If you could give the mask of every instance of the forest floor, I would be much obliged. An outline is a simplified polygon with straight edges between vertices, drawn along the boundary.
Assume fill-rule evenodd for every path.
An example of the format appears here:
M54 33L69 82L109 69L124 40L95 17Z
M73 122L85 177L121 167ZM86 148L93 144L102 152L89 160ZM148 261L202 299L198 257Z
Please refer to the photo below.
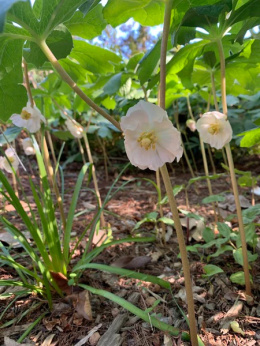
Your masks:
M89 294L89 300L93 316L90 322L78 304L76 309L74 299L54 297L54 309L49 313L47 304L42 298L34 294L21 295L14 301L13 287L0 287L0 344L17 345L13 340L17 340L39 316L46 312L45 316L34 328L22 343L26 345L54 345L71 346L77 345L120 346L154 346L189 345L189 342L182 341L180 336L170 336L133 315L118 305L100 296ZM154 306L152 313L163 322L173 325L183 331L187 331L188 327L181 312L187 313L182 266L178 253L178 242L173 228L168 225L164 246L157 231L157 241L146 243L125 243L109 247L94 259L95 263L118 266L162 278L171 284L172 292L150 283L91 269L85 270L80 280L81 283L111 292L129 301L144 310ZM190 267L193 281L195 305L199 334L205 345L244 345L249 346L260 345L260 262L259 258L253 263L251 271L253 278L253 300L248 299L241 286L230 282L229 276L242 268L235 262L231 251L211 258L209 262L222 268L225 272L209 277L203 276L203 268L207 262L207 256L217 250L210 248L205 250L203 258L197 254L189 252ZM109 213L105 215L106 222L110 225L114 240L132 236L134 226L148 213L156 211L157 195L155 188L148 182L140 178L147 177L154 180L154 175L138 171L138 179L128 184L111 199L106 208ZM212 226L214 222L214 213L211 204L201 204L202 199L208 196L207 182L202 180L197 183L199 194L196 193L193 186L188 190L189 208L187 206L185 192L181 191L176 197L179 209L198 214L204 217L206 226ZM83 186L77 208L77 212L88 209L88 212L77 217L73 226L73 243L95 215L95 196ZM66 168L65 179L65 210L67 213L80 165L72 164ZM201 230L197 223L188 222L184 215L181 214L186 240L191 245L202 243ZM108 182L104 179L102 167L98 167L99 186L103 200L117 175L111 173ZM212 181L213 193L217 194L223 191L230 191L230 183L228 175ZM155 234L155 223L144 223L133 233L147 237ZM183 184L190 179L189 173L177 172L170 172L173 185ZM3 264L0 268L0 279L17 279L16 272ZM11 216L11 221L21 230L21 223L12 207L6 203L4 208ZM86 239L83 239L72 260L72 265L76 264L86 246ZM22 261L29 265L30 261L19 247L13 246L12 255L17 259L22 252ZM118 181L117 186L135 177L134 171L126 171ZM6 245L14 245L2 227L0 234L0 239ZM230 321L237 321L243 333L234 332L230 327ZM250 189L244 188L239 191L251 204ZM26 194L30 197L28 178L21 177ZM170 217L168 204L163 207L164 215ZM233 229L237 229L237 219L232 219L231 224ZM94 245L100 240L101 231L94 239ZM255 163L255 173L260 175L259 168ZM227 210L223 210L224 215L232 214ZM260 197L256 195L256 203L260 203ZM246 171L244 162L242 167L237 167ZM260 247L256 246L256 250L260 255ZM83 298L82 305L87 302ZM254 222L260 223L259 218Z

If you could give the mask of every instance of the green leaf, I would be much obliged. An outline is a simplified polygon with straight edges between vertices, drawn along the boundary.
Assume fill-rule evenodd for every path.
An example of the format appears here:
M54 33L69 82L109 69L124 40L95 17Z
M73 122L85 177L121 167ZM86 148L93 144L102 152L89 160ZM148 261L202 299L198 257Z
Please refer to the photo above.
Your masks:
M69 253L69 249L71 238L71 234L74 217L75 211L79 197L81 187L86 173L91 164L87 163L82 167L82 168L79 174L76 184L74 188L73 196L72 196L68 214L66 222L66 226L64 235L63 248L63 253L64 259L67 265L68 265Z
M139 22L141 25L148 26L152 26L160 24L163 22L164 12L164 2L161 0L141 0L143 1L135 0L109 0L104 8L104 17L108 23L115 27L125 22L130 18L133 17L135 21Z
M196 7L191 8L185 15L183 19L182 24L183 26L192 27L199 27L206 28L210 26L211 24L215 24L218 23L218 18L219 16L223 11L228 12L232 9L232 0L221 0L213 5L209 5Z
M65 26L61 24L53 30L46 40L46 42L50 49L53 53L57 59L62 59L67 57L70 53L73 47L73 43L71 34ZM27 62L34 64L38 68L42 67L44 63L48 60L45 55L36 43L32 42L31 41L29 49L25 48L24 51L24 55Z
M114 72L114 65L119 64L121 60L121 58L113 52L87 43L83 41L74 40L74 47L70 55L70 57L78 61L83 68L94 73L99 74L105 74L109 72Z
M260 15L260 4L258 0L248 0L244 5L239 7L237 10L232 12L231 15L227 21L226 20L225 26L228 27L236 23L244 20L250 18L255 17L259 17Z
M104 19L102 13L103 7L101 4L96 6L87 13L85 17L81 11L77 11L70 20L64 23L71 33L72 35L76 35L86 39L92 39L97 36L101 35L102 31L106 26L107 23Z
M20 113L23 107L25 107L28 100L27 93L25 88L22 84L23 82L22 67L21 65L23 40L10 40L4 37L0 37L0 103L0 120L4 121L8 120L11 115L15 113Z
M260 215L260 204L256 204L255 206L252 206L247 209L242 211L243 220L244 224L248 224L253 222L258 215Z
M161 40L159 40L151 50L146 53L139 63L138 73L138 77L141 83L142 84L143 84L149 79L150 79L154 72L158 64L160 58Z
M230 237L231 230L230 228L227 224L219 222L217 224L219 233L224 237L227 238L227 241Z
M121 87L122 73L121 71L120 73L113 75L109 81L105 84L103 89L105 94L110 95L115 94L120 88Z
M227 251L232 251L233 249L233 247L229 245L222 245L224 246L219 247L217 251L212 255L208 256L209 258L214 257L212 258L217 257L222 254L226 252Z
M64 131L52 129L51 132L54 136L62 140L67 141L68 139L72 139L74 138L69 131Z
M19 1L28 1L26 0L1 0L0 15L0 33L3 32L4 27L5 17L6 13L13 4Z
M157 220L160 221L164 223L165 224L169 225L174 226L174 221L170 218L164 217L162 217Z
M240 272L235 273L230 276L230 281L233 283L241 285L245 285L245 279L244 272L240 271Z
M242 248L240 248L236 250L233 250L233 255L236 262L242 266L243 266L243 257ZM259 254L253 254L249 251L247 251L247 254L248 262L253 262L257 259L258 255Z
M84 4L85 0L36 0L34 4L33 8L36 14L36 10L37 8L38 20L36 33L42 36L47 37L51 31L59 25L69 20L78 8L83 4Z
M239 134L239 136L244 136L241 141L240 143L240 147L251 147L260 143L260 127Z
M214 232L211 228L207 227L203 230L202 236L206 243L208 243L214 240L215 238Z
M256 227L255 225L250 223L251 224L246 225L245 228L246 242L253 248L255 248L257 244L258 238L257 234L256 233ZM236 240L236 244L237 248L241 247L242 245L241 240L240 233L236 233L237 236L235 240Z
M212 195L207 197L202 200L202 203L206 204L208 203L219 202L223 202L225 201L225 197L221 196L223 195L217 194L219 195Z
M144 54L145 53L142 52L138 53L132 56L129 60L126 66L127 69L130 70L135 70L137 65L138 64L139 64L144 55Z
M0 146L1 146L10 142L14 141L21 132L22 130L23 129L15 126L13 127L11 127L7 128L4 132L4 136L2 133L0 136Z
M219 267L215 265L209 264L203 267L204 272L207 274L203 275L203 277L209 277L215 275L219 273L221 273L224 271Z
M82 4L79 8L79 9L84 15L84 16L97 5L98 5L101 0L86 0L85 3Z

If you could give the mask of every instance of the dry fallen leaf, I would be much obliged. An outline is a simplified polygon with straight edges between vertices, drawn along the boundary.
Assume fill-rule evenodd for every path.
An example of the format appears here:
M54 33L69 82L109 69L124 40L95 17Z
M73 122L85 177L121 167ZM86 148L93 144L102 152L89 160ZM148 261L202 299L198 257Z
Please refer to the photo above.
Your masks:
M13 340L8 337L4 337L4 346L31 346L35 344L30 343L29 345L28 343L24 344L19 343L14 340Z
M68 280L66 276L59 272L58 273L54 272L50 272L52 277L62 292L66 293L68 295L72 293L72 286L69 286L68 284Z
M229 194L225 196L225 200L223 203L219 202L218 204L220 208L224 209L228 209L229 211L234 212L236 211L235 199L233 194ZM239 197L241 208L249 208L251 205L250 201L248 199L241 195L239 195Z
M146 265L150 262L151 262L151 257L149 256L135 256L137 257L129 256L122 256L112 263L111 266L128 269L138 269L145 266Z
M79 315L90 321L92 320L92 310L90 302L88 290L87 292L86 290L78 294L78 298L75 305L75 308Z

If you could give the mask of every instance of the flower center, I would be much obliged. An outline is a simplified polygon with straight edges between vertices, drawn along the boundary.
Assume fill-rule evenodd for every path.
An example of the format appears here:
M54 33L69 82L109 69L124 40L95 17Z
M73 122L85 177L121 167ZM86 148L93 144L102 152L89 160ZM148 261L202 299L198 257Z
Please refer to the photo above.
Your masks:
M21 117L23 119L27 120L31 118L31 113L27 112L26 110L22 110Z
M9 156L11 157L8 157L8 160L10 161L11 165L15 160L13 156Z
M215 124L210 124L209 129L208 127L208 132L213 135L215 135L219 133L222 127L221 126L219 123L213 123Z
M157 141L157 138L153 130L149 132L142 132L137 140L137 141L141 147L145 148L145 150L148 150L152 148L154 151L155 149L155 145Z

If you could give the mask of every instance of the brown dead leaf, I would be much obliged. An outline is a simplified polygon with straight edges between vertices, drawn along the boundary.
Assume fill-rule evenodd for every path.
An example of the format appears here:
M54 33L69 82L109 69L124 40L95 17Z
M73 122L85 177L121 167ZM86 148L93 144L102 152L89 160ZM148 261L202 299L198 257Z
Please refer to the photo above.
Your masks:
M151 261L151 257L149 256L135 256L137 257L129 256L122 256L112 263L111 266L128 269L138 269L145 266Z
M31 346L35 344L30 343L29 345L28 343L24 344L19 343L14 340L10 339L9 337L5 337L4 340L4 346Z
M225 196L225 201L222 203L219 202L219 207L223 209L227 209L232 212L232 213L236 211L235 199L233 194L229 194ZM239 195L240 204L242 208L249 208L251 205L250 201L248 199L241 195Z
M225 319L234 318L238 317L238 316L242 310L243 308L243 302L241 301L237 301L228 311L225 316Z
M72 293L72 286L70 286L68 285L68 281L67 277L62 274L63 273L57 272L59 273L54 272L50 272L52 277L60 289L60 290L68 295Z
M91 321L92 319L92 310L90 302L89 295L88 291L85 290L78 294L78 298L75 305L75 308L79 315L85 318L86 320Z
M57 344L57 342L53 343L52 342L52 341L55 336L55 334L51 334L47 336L47 337L43 342L41 346L53 346Z

